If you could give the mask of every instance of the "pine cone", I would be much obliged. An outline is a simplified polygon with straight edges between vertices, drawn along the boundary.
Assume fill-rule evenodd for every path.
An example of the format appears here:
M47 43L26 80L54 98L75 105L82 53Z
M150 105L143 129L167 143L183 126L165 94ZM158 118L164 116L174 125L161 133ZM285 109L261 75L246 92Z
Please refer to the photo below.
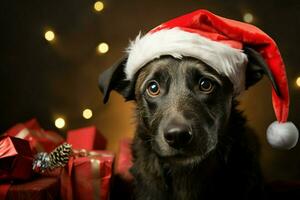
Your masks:
M59 167L64 167L68 162L69 158L72 153L72 146L70 144L66 143L63 144L59 146L55 149L49 154L50 160L50 169L53 169Z
M69 159L72 154L72 147L70 144L66 143L64 143L56 148L49 154L45 152L41 152L36 155L33 164L33 170L37 172L44 172L47 170L52 170L59 167L63 167L67 164Z

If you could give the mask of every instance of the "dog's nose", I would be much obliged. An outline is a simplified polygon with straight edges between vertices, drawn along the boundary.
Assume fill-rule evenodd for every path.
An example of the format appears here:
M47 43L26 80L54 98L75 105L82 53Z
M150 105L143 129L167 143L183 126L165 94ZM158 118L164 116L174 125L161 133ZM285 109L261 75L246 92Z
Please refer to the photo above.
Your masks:
M189 130L188 126L183 124L175 124L177 125L172 125L167 128L164 132L164 136L165 140L169 145L170 146L176 149L179 149L184 147L191 142L192 137L192 133Z

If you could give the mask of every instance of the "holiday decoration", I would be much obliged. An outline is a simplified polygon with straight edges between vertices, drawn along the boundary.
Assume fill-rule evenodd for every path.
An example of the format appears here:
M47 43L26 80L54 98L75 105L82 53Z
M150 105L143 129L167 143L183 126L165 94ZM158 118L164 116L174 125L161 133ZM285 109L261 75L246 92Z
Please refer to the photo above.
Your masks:
M228 77L234 86L234 90L236 95L240 94L245 88L245 72L248 60L246 55L243 51L246 47L250 47L258 52L262 56L275 80L278 90L273 86L272 91L273 107L277 118L277 122L270 125L267 132L267 138L270 145L276 148L287 149L293 148L297 143L299 132L293 123L287 121L289 109L289 100L288 83L284 64L276 44L271 37L253 25L221 17L205 10L197 10L197 11L181 16L160 25L150 31L144 36L140 35L131 43L128 49L128 56L125 67L126 79L132 79L137 71L147 63L154 59L164 55L169 55L179 59L185 56L193 57L201 60L213 68L219 73Z
M30 181L17 183L17 182L10 184L0 184L0 199L3 200L52 200L59 199L60 195L60 185L59 178L57 177L40 177Z
M114 175L111 192L111 198L114 199L133 199L133 182L134 184L132 173L131 175L130 169L133 165L132 160L132 154L131 149L132 139L128 138L125 138L120 140L118 153L116 159Z
M48 198L56 199L59 195L59 186L58 178L60 174L59 168L65 167L72 153L71 145L65 143L59 146L49 154L45 152L40 152L34 157L30 148L29 142L26 140L9 136L0 136L0 143L0 199L20 199L18 198L27 199L50 199ZM55 195L50 192L55 190L56 191ZM40 173L35 175L34 172Z
M64 167L68 162L70 157L72 154L72 147L70 144L66 143L63 144L59 146L50 153L49 154L45 152L41 152L36 155L33 164L33 169L34 171L43 173L44 172L47 170L52 170L56 168Z
M28 140L33 153L42 152L49 152L53 150L54 148L63 143L64 139L57 133L52 131L46 131L42 129L36 119L32 119L24 123L21 123L17 124L8 130L7 130L5 134L11 136L23 139Z
M61 179L61 192L63 200L70 200L74 199L81 200L91 200L96 199L107 200L109 195L110 185L112 174L112 168L113 164L114 156L111 152L107 151L99 151L73 150L75 154L71 159L62 174Z
M4 181L7 180L11 181L14 180L29 180L33 176L32 165L33 161L33 157L28 141L13 137L9 136L1 136L0 139L0 180Z
M71 144L73 148L73 149L77 149L96 150L100 150L105 149L107 141L106 140L104 136L99 132L95 126L89 126L91 127L87 127L74 130L71 130L67 132L67 142Z
M59 146L54 149L54 145L62 143L63 139L56 133L51 131L44 131L39 125L35 119L34 119L22 124L18 124L9 130L5 135L0 137L0 199L25 199L55 199L59 198L59 183L60 169L66 165L73 152L70 144L65 143ZM50 153L44 152L39 152L35 157L31 148L36 152L46 150L54 150ZM13 135L17 137L9 136ZM35 175L34 172L38 172Z
M127 139L122 139L120 142L119 150L118 154L118 158L116 162L116 169L115 174L119 175L121 178L129 182L133 180L133 178L129 170L132 166L132 158L131 147L132 139L126 138Z

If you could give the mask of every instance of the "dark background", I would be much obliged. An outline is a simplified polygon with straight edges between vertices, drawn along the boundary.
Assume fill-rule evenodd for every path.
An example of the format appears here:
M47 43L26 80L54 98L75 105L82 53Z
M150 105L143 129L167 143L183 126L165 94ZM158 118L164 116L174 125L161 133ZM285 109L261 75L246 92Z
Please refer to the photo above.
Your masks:
M112 97L107 105L103 105L101 101L102 96L98 89L97 84L98 75L117 60L123 53L130 39L134 39L140 30L145 32L167 20L194 10L201 8L207 9L219 15L238 20L243 20L243 15L247 12L253 13L254 19L253 23L269 34L278 44L287 68L291 96L290 119L300 128L300 88L295 85L296 78L300 75L299 60L300 28L300 1L280 0L269 1L250 0L246 1L228 0L165 0L161 1L145 0L104 0L105 8L100 12L95 12L93 6L95 1L87 0L18 0L2 0L0 8L0 36L1 40L0 55L0 133L17 123L36 117L45 129L55 129L64 135L67 130L95 124L109 140L108 149L116 151L118 147L118 140L124 137L132 137L134 130L134 121L132 115L133 103L124 103L119 94L113 93ZM265 137L266 128L275 118L271 102L271 91L269 82L265 79L259 83L241 96L241 106L248 118L250 124L257 132L262 147L261 158L265 177L269 180L291 180L300 179L300 145L289 151L280 151L272 149L266 142ZM100 55L96 49L99 42L105 42L109 44L110 50L105 54ZM54 120L58 117L62 117L67 121L64 129L59 130L54 127ZM49 42L44 39L44 32L50 28L56 35L55 41ZM93 117L87 120L82 117L82 112L86 107L93 110Z

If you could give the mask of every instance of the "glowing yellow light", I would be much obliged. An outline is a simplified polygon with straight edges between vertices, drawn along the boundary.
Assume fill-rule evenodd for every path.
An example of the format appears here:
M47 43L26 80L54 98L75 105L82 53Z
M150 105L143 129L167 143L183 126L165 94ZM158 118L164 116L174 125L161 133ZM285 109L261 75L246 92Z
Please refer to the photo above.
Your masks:
M60 129L64 127L65 125L65 120L62 118L60 117L56 119L55 122L55 126Z
M300 86L300 78L299 76L296 80L296 83L299 88Z
M250 13L245 13L243 17L243 20L248 23L252 23L253 21L253 15Z
M98 1L94 3L94 9L98 12L102 11L104 8L104 3L100 1Z
M85 119L90 119L93 115L92 110L88 109L85 109L82 114Z
M108 44L106 43L100 43L98 46L98 52L103 54L108 52L109 48Z
M53 41L55 38L55 33L53 31L49 30L47 31L46 31L44 36L47 41Z

